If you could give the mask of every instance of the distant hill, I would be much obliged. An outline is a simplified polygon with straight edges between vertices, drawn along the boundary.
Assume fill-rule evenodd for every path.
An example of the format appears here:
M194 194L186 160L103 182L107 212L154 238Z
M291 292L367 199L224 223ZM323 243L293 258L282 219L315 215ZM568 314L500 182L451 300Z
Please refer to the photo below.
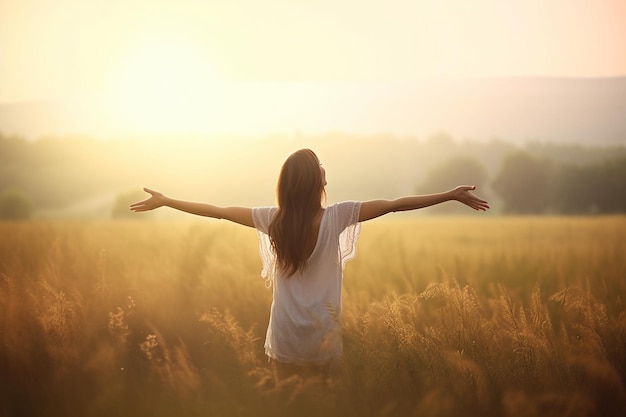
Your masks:
M207 123L207 133L250 133L238 130L248 127L258 135L280 132L324 133L334 131L362 134L388 133L423 138L443 131L458 139L484 139L499 138L518 143L534 141L563 143L600 144L626 144L626 77L589 79L551 78L502 78L439 80L386 84L262 84L237 85L237 99L223 105L236 115L237 125ZM115 120L103 116L102 104L83 101L69 102L32 102L0 104L0 133L7 135L15 134L33 138L48 135L84 134L105 137L124 133ZM273 106L266 106L258 97L259 92L273 97ZM292 104L295 96L299 104Z

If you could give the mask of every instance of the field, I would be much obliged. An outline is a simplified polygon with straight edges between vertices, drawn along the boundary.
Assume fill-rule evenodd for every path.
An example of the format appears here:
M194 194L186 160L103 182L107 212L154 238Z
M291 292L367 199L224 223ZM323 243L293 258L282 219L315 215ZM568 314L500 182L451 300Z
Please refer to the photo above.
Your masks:
M356 258L347 265L344 278L343 317L345 353L328 386L313 380L293 379L276 384L262 351L272 294L261 277L256 232L221 221L196 219L192 222L50 222L0 223L0 416L350 416L623 416L626 412L626 216L603 217L402 217L380 219L363 225Z

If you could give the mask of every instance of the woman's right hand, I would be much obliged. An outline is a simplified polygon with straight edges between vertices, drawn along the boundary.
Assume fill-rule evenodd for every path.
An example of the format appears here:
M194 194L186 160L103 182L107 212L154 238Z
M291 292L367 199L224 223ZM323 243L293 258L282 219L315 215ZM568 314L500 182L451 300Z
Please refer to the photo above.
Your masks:
M135 212L139 212L151 210L161 207L166 203L167 198L161 193L147 188L143 188L143 190L151 195L150 197L142 201L134 203L129 206L130 210Z
M490 208L488 202L478 197L469 191L476 190L475 186L465 186L459 186L454 189L450 191L453 199L458 201L476 210L486 211Z

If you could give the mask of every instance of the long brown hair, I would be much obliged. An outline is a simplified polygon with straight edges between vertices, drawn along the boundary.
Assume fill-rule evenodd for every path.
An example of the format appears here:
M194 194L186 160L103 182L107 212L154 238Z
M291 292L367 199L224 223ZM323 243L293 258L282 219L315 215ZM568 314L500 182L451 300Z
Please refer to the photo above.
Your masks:
M302 149L289 156L283 165L278 179L277 190L278 209L269 227L268 232L272 247L277 257L278 265L289 277L297 271L304 272L311 248L310 244L314 238L313 220L320 210L325 196L324 179L321 172L319 160L315 153L309 149Z

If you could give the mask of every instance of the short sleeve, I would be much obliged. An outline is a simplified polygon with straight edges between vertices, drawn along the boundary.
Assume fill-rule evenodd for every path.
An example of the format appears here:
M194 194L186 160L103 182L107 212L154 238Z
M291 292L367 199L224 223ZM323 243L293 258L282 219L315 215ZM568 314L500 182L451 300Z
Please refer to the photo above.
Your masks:
M252 216L255 228L259 231L267 234L272 220L275 213L278 207L256 207L252 209Z
M360 212L361 203L356 201L347 201L337 204L337 221L340 232L339 239L339 253L342 270L348 261L353 259L356 255L356 247L360 231L360 224L358 220Z
M252 216L255 228L256 228L259 240L259 248L262 265L262 269L261 276L266 279L266 284L270 286L274 277L276 261L276 257L272 249L268 233L269 226L271 223L273 216L277 209L276 207L260 207L252 209Z

